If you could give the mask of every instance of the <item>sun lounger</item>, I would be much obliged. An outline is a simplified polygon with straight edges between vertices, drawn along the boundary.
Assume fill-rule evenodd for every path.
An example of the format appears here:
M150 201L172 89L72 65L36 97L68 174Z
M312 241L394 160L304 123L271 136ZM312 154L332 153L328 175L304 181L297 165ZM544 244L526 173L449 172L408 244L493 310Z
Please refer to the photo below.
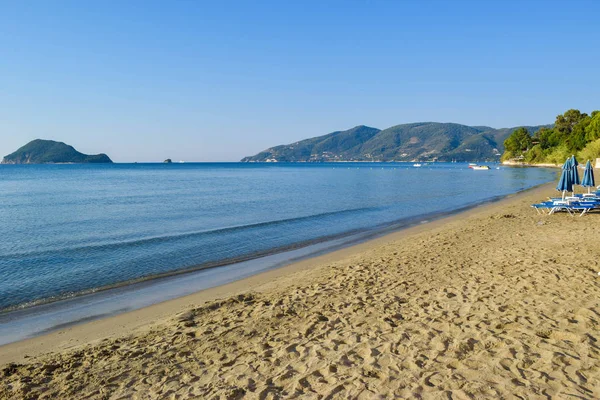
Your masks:
M540 214L546 214L546 212L550 210L553 207L551 203L550 204L546 203L538 203L536 204L532 204L531 207L533 207L539 215Z
M546 214L550 215L560 211L565 211L572 215L578 214L582 216L587 213L591 210L597 207L600 207L600 202L588 202L582 201L580 202L556 200L558 201L552 201L535 204L531 206L536 209L537 214Z
M594 192L593 193L589 193L575 194L575 196L573 197L580 198L596 198L600 199L600 193Z
M564 199L560 198L549 198L549 202L566 202L570 204L581 203L597 204L600 205L600 197L569 197Z

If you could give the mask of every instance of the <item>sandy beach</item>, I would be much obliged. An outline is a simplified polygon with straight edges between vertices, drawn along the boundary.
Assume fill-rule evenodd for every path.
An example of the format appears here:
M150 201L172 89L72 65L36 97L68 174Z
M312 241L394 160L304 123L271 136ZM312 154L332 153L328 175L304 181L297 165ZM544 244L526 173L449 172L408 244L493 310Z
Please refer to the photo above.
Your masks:
M32 339L0 347L0 399L40 398L79 399L175 399L198 398L247 399L413 398L442 399L517 398L530 399L565 398L600 399L600 246L598 240L600 213L595 212L581 218L562 214L541 217L528 205L558 193L548 184L482 207L230 284L125 314L75 326Z

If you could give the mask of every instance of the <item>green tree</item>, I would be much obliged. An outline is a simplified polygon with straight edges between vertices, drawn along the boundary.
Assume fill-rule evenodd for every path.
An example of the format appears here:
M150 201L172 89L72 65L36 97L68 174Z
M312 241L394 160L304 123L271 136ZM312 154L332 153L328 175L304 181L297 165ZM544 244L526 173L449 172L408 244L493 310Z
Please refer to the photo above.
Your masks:
M570 109L563 114L557 116L554 129L564 135L568 135L572 132L574 127L589 115L582 113L578 110L574 109Z
M587 136L586 131L587 126L591 123L591 117L585 115L578 123L574 125L570 134L567 138L566 142L569 148L573 152L579 151L584 148L587 142L586 137Z
M596 141L594 140L600 139L600 111L594 111L591 115L591 119L585 129L585 134L586 132L585 138L587 142Z
M555 132L551 129L547 129L549 128L542 127L534 134L533 141L537 142L541 148L542 149L546 149L550 147L551 147L550 140L550 136Z
M526 128L522 127L517 129L505 140L504 144L505 150L513 154L513 156L520 155L524 152L531 148L532 144L532 138Z
M544 162L544 155L543 150L539 144L535 144L526 154L525 157L525 161L529 163L535 163Z

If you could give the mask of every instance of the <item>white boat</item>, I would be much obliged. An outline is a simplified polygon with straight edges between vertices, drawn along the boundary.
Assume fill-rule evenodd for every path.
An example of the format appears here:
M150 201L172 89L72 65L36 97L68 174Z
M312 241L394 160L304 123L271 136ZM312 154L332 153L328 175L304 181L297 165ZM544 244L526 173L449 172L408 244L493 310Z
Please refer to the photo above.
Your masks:
M468 164L471 168L471 166L477 166L477 164L475 163L470 163Z
M414 165L413 163L413 167L420 167L423 165L419 163L415 163Z
M476 165L472 167L470 167L474 170L488 170L491 168L488 166L482 166Z

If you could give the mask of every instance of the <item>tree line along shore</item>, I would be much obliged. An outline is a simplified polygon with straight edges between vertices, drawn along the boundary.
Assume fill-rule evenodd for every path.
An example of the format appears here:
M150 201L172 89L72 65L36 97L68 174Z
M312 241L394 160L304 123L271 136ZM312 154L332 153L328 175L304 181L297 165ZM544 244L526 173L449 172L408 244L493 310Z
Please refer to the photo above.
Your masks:
M524 127L517 129L505 140L504 145L505 150L501 158L502 162L519 162L531 164L561 165L570 155L576 155L579 160L594 160L600 157L600 111L596 110L589 115L575 109L571 109L562 114L557 116L553 128L542 127L532 134Z

